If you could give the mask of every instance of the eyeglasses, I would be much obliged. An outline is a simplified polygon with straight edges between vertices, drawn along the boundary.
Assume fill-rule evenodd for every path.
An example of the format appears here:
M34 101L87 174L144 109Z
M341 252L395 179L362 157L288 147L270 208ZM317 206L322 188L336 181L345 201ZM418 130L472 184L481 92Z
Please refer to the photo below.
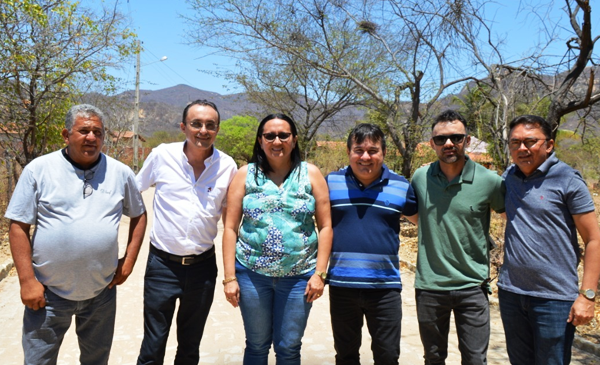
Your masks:
M92 194L94 190L89 180L91 180L94 178L95 172L94 170L86 170L85 169L84 174L83 196L84 199L88 197Z
M271 132L267 133L263 133L263 137L266 141L270 142L274 142L277 137L282 142L284 142L288 140L292 134L293 133L285 132L280 132L278 133Z
M529 149L536 145L538 141L542 140L543 141L547 141L550 139L529 138L528 138L521 140L517 139L513 139L509 140L509 147L511 150L515 150L520 148L522 144L526 146L525 147Z
M466 136L466 134L453 134L449 135L441 135L433 136L432 139L435 145L438 146L442 146L446 143L448 139L454 144L459 144L463 142Z
M212 131L216 131L218 128L218 123L211 122L203 123L197 121L193 121L187 124L191 127L195 129L201 130L204 125L205 130Z

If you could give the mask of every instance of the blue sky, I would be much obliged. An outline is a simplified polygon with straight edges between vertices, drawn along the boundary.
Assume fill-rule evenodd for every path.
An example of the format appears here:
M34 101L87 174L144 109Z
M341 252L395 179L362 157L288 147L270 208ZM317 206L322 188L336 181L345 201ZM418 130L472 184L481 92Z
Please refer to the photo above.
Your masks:
M221 57L207 56L212 50L202 50L195 46L186 44L190 38L185 32L188 27L180 16L188 11L188 7L184 0L171 0L167 1L151 0L121 0L120 10L131 17L131 27L137 34L142 43L143 51L141 55L140 88L154 90L170 87L179 84L186 84L199 89L225 94L236 92L232 87L226 85L228 81L211 76L209 71L214 71L221 67L234 68L234 61ZM123 89L135 89L135 57L132 57L129 63L124 65L123 70L114 74L124 80ZM166 61L158 61L164 56L168 57Z
M131 26L143 43L144 50L141 56L141 89L157 90L181 84L185 84L204 90L227 94L241 91L224 80L213 76L209 73L219 68L234 69L235 60L210 55L211 49L203 49L187 44L190 38L186 30L189 26L179 15L189 12L188 6L184 0L121 0L120 10L131 17ZM522 1L512 0L507 2L497 2L494 6L486 9L486 16L495 20L494 28L498 34L506 35L507 45L506 49L512 53L512 58L516 59L522 53L533 46L537 39L536 30L541 20L529 14L528 8L518 8ZM132 57L129 63L124 65L123 70L115 73L125 81L121 86L125 89L135 89L135 57ZM564 3L562 0L555 0L556 4L551 8L547 7L550 1L536 0L528 0L527 4L532 4L541 12L548 11L548 16L552 18L563 16L560 10ZM594 9L592 23L596 30L600 25L600 9ZM169 58L163 62L157 62L163 55ZM565 52L563 46L554 52L556 53Z

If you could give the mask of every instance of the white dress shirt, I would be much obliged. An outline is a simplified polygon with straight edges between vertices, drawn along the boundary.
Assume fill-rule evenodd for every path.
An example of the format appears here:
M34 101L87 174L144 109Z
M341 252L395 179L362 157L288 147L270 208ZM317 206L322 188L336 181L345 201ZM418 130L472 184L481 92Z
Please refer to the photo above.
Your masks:
M138 188L143 191L156 184L154 200L154 221L150 236L151 243L160 250L176 255L184 256L201 254L212 247L218 231L217 225L224 207L228 187L237 171L236 163L231 157L213 147L213 154L205 160L205 169L196 181L194 171L183 151L185 141L167 144L163 144L153 149L136 177Z

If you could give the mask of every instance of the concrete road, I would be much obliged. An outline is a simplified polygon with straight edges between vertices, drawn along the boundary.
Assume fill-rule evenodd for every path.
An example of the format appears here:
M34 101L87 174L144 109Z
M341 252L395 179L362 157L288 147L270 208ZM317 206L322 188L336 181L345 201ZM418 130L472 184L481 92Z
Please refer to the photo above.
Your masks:
M143 194L149 213L149 223L145 241L133 273L127 281L118 288L118 307L114 341L109 364L135 364L143 334L143 278L148 252L148 233L152 223L152 204L153 188ZM241 364L244 347L244 331L239 309L235 309L226 301L222 291L222 287L219 283L201 346L201 364ZM0 283L0 364L4 365L23 364L23 355L20 341L23 309L19 295L19 285L14 269L12 274ZM302 347L302 363L309 365L323 365L334 364L334 352L329 313L328 292L327 287L323 297L316 301L312 309ZM413 288L414 274L405 269L402 273L404 289L403 294L403 314L400 364L404 365L415 364L423 364L421 343L419 337ZM492 309L492 332L488 360L488 364L507 364L504 336L498 310ZM58 363L67 365L78 364L79 351L73 325L66 337L60 351ZM364 365L373 363L368 332L364 328L360 362ZM448 365L459 365L460 361L455 332L451 329ZM600 360L592 355L574 349L574 359L572 364L600 364ZM173 363L176 347L175 331L173 326L168 343L165 364ZM122 222L119 237L122 246L126 242L129 219L125 218ZM215 243L217 247L218 262L221 266L221 229ZM274 354L270 354L270 363L275 364ZM220 266L218 282L222 281L222 270Z

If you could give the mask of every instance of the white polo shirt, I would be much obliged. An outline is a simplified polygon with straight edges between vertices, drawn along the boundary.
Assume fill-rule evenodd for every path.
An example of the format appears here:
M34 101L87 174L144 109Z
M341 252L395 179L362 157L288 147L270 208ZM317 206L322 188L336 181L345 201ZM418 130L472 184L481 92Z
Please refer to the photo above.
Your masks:
M196 181L194 171L183 151L185 141L167 144L163 144L153 149L136 177L138 188L143 191L156 184L154 200L154 221L150 236L151 243L162 251L181 256L201 254L212 247L218 231L217 225L224 207L228 187L237 171L236 163L231 157L213 147L213 155L205 160L205 169Z

